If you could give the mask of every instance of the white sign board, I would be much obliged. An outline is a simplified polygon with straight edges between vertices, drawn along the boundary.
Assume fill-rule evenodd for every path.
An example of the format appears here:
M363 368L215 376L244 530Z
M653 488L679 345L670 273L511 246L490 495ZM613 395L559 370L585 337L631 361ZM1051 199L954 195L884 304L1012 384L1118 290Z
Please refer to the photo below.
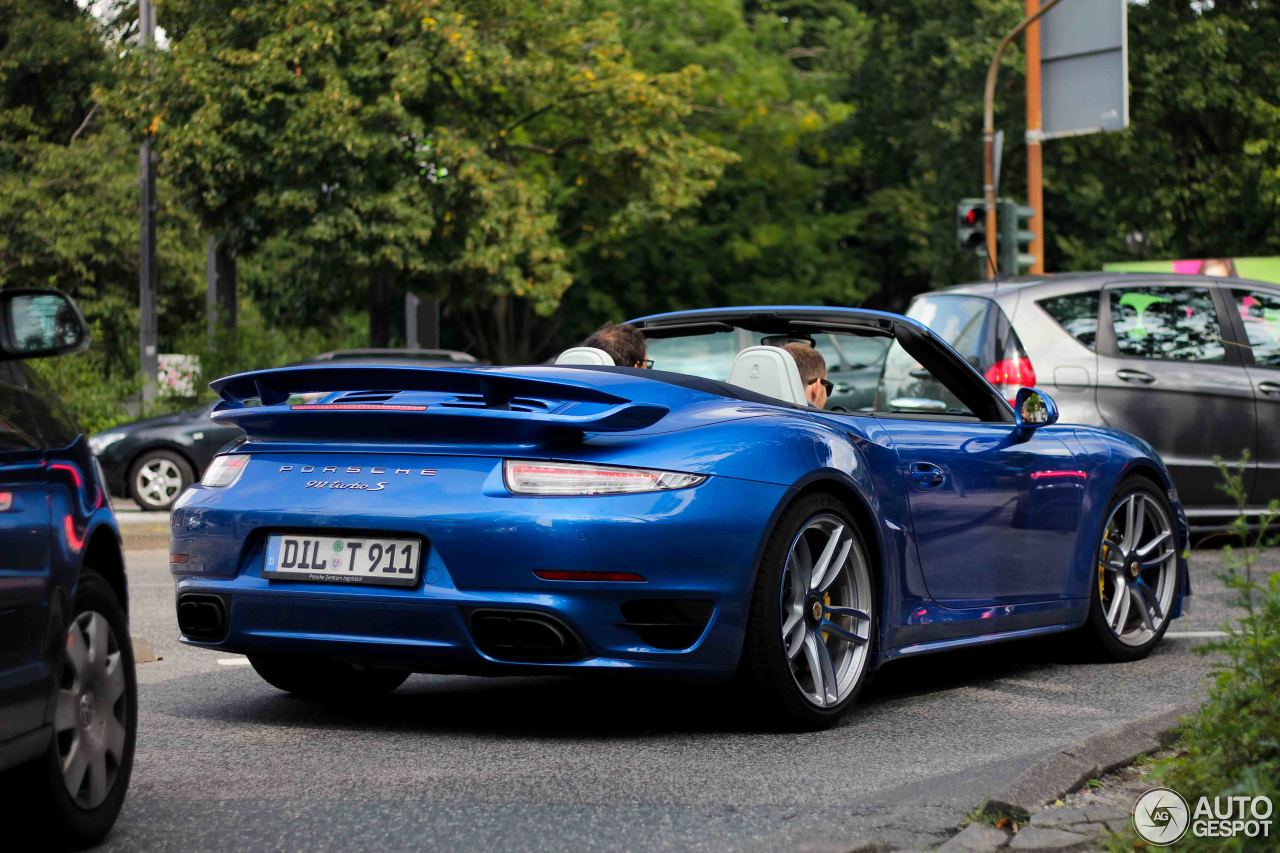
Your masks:
M1043 138L1053 138L1125 129L1129 122L1127 66L1127 0L1063 0L1040 19Z

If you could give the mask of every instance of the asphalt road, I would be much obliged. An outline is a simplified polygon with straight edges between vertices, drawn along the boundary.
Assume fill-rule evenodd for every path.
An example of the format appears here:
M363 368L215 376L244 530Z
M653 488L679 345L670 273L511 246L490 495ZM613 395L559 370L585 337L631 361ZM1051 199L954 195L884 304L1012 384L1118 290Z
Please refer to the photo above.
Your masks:
M1046 753L1138 716L1171 708L1202 696L1211 662L1194 650L1204 640L1185 633L1218 629L1227 615L1227 594L1215 577L1222 555L1212 550L1193 556L1193 608L1146 662L1109 665L1079 663L1070 641L1021 643L894 664L883 668L858 707L833 731L809 734L770 733L735 696L712 686L621 681L413 676L398 692L352 711L323 707L284 695L260 680L243 659L179 645L164 550L130 551L133 634L151 640L162 660L139 665L139 744L129 800L105 850L379 849L604 850L633 849L845 849L873 840L921 848L941 841L991 792Z

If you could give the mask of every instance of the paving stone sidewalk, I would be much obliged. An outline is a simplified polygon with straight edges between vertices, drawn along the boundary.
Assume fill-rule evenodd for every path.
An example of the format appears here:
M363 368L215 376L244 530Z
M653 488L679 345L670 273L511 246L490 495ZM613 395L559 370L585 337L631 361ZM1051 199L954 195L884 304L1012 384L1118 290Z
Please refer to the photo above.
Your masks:
M1107 835L1128 831L1130 824L1133 804L1152 784L1146 777L1142 764L1119 769L1103 777L1098 787L1086 787L1033 814L1027 823L999 828L987 823L974 822L939 848L947 853L1003 850L1042 851L1081 851L1098 849Z

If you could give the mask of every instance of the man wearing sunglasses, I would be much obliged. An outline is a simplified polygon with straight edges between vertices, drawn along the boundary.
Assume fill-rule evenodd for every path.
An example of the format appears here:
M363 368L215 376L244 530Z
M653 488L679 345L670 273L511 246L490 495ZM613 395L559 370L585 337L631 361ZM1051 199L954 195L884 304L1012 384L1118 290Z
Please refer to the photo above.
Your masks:
M834 385L827 377L827 368L823 356L814 348L807 343L793 342L786 344L783 348L792 355L798 367L805 390L806 397L811 405L820 409L825 408Z

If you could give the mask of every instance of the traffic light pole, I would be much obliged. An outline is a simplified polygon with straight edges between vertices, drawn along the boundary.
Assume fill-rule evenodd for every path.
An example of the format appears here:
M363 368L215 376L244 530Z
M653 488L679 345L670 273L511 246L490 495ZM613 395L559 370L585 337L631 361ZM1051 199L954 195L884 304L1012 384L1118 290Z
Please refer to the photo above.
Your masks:
M1025 41L1026 69L1026 126L1028 205L1034 211L1028 225L1034 236L1031 241L1029 251L1034 258L1029 271L1036 275L1044 273L1044 259L1045 219L1043 199L1042 152L1042 110L1040 25L1038 21L1027 26ZM1028 15L1038 10L1040 0L1026 0L1026 11Z
M1007 45L1028 27L1062 0L1046 0L1041 6L1022 20L1001 39L989 66L984 89L983 162L983 178L985 225L988 258L995 259L997 255L997 225L994 157L995 141L994 114L994 97L1000 59ZM996 272L992 263L986 268L986 278L993 279ZM1029 7L1034 4L1036 0L1028 0Z

